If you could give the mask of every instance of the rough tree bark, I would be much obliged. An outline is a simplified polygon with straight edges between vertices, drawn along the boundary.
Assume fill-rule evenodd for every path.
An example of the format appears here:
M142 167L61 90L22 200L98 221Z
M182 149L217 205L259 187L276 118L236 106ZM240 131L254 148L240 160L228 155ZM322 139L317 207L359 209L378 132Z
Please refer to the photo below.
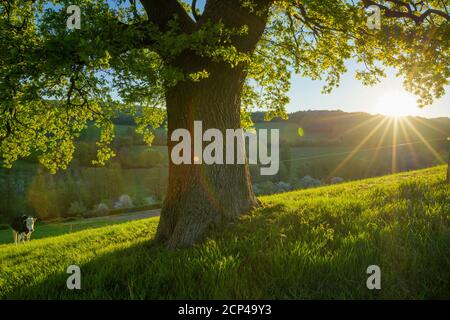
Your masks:
M198 240L209 226L217 225L236 218L242 213L247 211L256 206L257 202L252 190L249 173L248 165L176 165L171 162L169 166L169 177L168 190L161 215L161 219L158 228L158 239L165 241L169 247L175 247L191 245ZM203 129L216 128L225 133L225 129L236 129L240 127L239 109L240 105L240 97L244 76L242 70L232 69L224 64L216 64L209 69L211 73L209 79L198 83L182 83L171 89L167 94L168 122L168 137L175 129L182 128L188 129L194 139L193 126L195 120L202 120ZM175 143L169 140L168 144L170 153ZM193 163L194 154L191 158Z
M189 165L175 165L170 160L168 190L161 214L156 239L171 248L188 246L198 241L211 226L218 226L233 220L258 205L251 184L248 165L207 165L203 164ZM240 129L240 110L241 96L246 76L243 66L233 68L227 63L212 62L196 56L192 53L185 53L176 62L177 67L190 71L206 69L210 77L199 82L184 81L169 89L166 94L166 100L168 116L168 155L176 143L170 141L171 132L180 128L188 129L193 137L193 129L194 121L202 121L203 131L212 128L221 130L225 138L225 129ZM221 20L230 27L246 25L250 28L246 36L234 39L234 45L241 51L252 52L263 32L267 19L267 10L269 1L261 1L267 8L256 15L241 7L238 0L220 1L208 1L201 20L209 19L213 21ZM191 158L193 163L194 154Z

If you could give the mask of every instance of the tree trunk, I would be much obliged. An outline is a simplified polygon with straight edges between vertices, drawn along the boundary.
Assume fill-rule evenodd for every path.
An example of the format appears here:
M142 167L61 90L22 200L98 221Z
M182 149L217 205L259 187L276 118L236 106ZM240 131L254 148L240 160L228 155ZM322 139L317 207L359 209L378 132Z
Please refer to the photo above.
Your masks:
M174 165L170 159L168 191L163 206L157 232L156 239L165 243L169 248L189 246L199 240L210 227L222 225L259 205L252 189L248 164L217 164L211 165L201 164L190 164ZM193 52L185 52L172 63L186 73L207 70L209 77L198 82L188 81L181 81L166 91L166 102L168 118L168 146L169 158L175 143L169 140L173 131L180 128L188 129L194 141L194 121L202 121L202 131L212 128L220 130L223 134L225 147L225 129L240 129L240 110L241 96L246 76L242 63L233 69L227 62L215 62L198 56ZM231 41L238 51L249 53L253 52L265 29L269 10L272 0L257 0L254 7L243 6L240 0L209 0L199 21L200 25L207 21L220 22L231 28L248 27L246 35L233 36ZM194 156L191 152L191 163L193 163ZM224 149L223 156L227 156Z
M168 191L165 199L157 232L157 240L164 242L169 248L189 246L199 240L210 227L220 225L236 219L243 213L257 206L257 202L252 189L248 165L207 164L187 164L175 165L170 160ZM169 159L173 146L179 142L170 142L170 137L173 131L180 128L188 129L192 136L191 146L191 163L194 163L193 132L194 121L202 121L203 132L211 128L219 129L223 134L225 147L225 129L240 129L240 99L245 79L245 72L239 67L232 68L226 63L211 63L207 67L209 77L198 82L184 81L179 83L168 91L166 97L168 116L168 143ZM184 65L195 65L196 61L183 61ZM224 150L224 159L226 154Z

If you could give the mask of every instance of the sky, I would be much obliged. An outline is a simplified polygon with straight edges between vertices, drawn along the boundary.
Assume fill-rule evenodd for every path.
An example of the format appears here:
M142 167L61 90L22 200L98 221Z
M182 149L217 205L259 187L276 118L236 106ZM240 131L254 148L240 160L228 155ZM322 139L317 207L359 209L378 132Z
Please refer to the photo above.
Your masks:
M374 114L385 112L387 107L392 108L401 108L411 110L410 114L429 118L438 117L450 117L450 86L446 86L446 94L439 99L435 100L433 104L421 109L416 104L416 97L403 89L403 80L396 76L396 70L392 69L387 70L387 77L382 79L380 83L374 86L364 86L360 81L355 79L354 76L357 65L354 61L347 62L348 72L342 76L339 88L334 89L330 94L322 94L321 91L324 83L320 81L314 81L308 78L303 78L298 75L293 76L291 89L289 93L290 101L287 108L287 112L293 112L301 110L324 110L322 109L332 110L339 109L348 112L353 112L362 111ZM397 96L393 104L388 107L383 103L393 96Z
M383 113L389 113L392 108L402 109L404 114L407 109L409 114L430 118L437 117L450 117L450 86L446 86L446 95L435 101L433 104L422 109L415 104L416 97L404 90L401 78L396 77L396 70L392 69L388 69L386 73L387 77L381 80L379 84L371 87L365 86L358 80L354 78L355 71L358 67L356 62L350 60L347 64L348 72L342 75L339 88L334 89L331 94L321 94L324 82L320 81L314 81L308 78L303 78L298 75L293 75L291 89L289 93L290 102L287 107L288 113L304 110L335 110L339 109L346 112L358 112L362 111L374 114ZM197 6L202 11L204 7L205 0L199 0ZM394 103L387 106L385 102L394 100Z
M315 81L309 78L303 78L299 75L294 75L292 79L292 83L289 95L290 101L286 109L290 113L302 110L341 110L347 112L367 112L373 114L389 114L397 111L401 111L399 115L415 115L429 118L440 117L450 117L450 86L446 86L446 94L439 99L435 100L433 104L421 109L416 104L417 98L413 95L404 90L401 77L396 77L396 70L392 69L386 69L387 77L382 79L381 82L374 86L365 86L358 80L354 77L355 71L358 67L356 61L349 60L346 64L348 71L341 78L340 86L336 88L329 94L322 94L322 89L325 82L319 81ZM206 0L199 0L196 7L202 12ZM191 0L182 0L189 4ZM112 5L114 0L108 0Z

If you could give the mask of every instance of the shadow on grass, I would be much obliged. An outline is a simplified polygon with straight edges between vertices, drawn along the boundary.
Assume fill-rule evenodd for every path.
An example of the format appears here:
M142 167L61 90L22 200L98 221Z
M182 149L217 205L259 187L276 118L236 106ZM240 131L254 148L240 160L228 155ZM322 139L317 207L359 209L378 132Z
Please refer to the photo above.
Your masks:
M69 275L64 271L48 275L40 282L18 288L7 294L6 298L31 299L295 299L363 299L386 298L441 298L447 296L448 263L442 257L442 251L449 249L445 242L445 235L428 231L429 241L422 247L417 246L414 241L406 242L412 233L406 234L404 229L374 229L369 225L355 226L351 220L356 216L354 212L345 220L330 219L329 204L324 204L300 212L283 204L263 207L245 216L238 222L227 226L221 230L213 230L202 243L194 247L169 251L151 240L134 244L126 248L103 254L81 265L81 290L68 290L65 283ZM382 268L382 291L369 291L366 286L366 268L374 263ZM336 233L332 224L340 229Z

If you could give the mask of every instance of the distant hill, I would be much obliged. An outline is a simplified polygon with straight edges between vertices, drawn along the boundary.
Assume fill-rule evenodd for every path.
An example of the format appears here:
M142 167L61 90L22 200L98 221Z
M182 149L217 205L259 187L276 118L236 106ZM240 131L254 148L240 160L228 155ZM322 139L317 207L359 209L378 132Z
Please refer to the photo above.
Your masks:
M326 181L334 176L341 177L347 180L377 176L395 172L419 169L445 163L447 159L449 145L447 138L450 134L450 118L440 118L430 119L418 117L393 118L361 112L348 113L342 111L310 110L291 113L287 120L277 119L270 121L264 121L264 114L260 112L254 113L252 118L256 128L275 128L280 130L281 161L280 172L275 180L292 182L305 176L309 176ZM267 181L267 177L259 176L257 170L251 168L253 181L260 183ZM299 137L298 128L303 128L303 136Z
M391 118L379 115L373 115L362 112L347 113L339 110L335 111L321 110L309 110L291 113L287 120L277 118L268 122L264 121L264 112L257 112L252 115L252 119L258 128L268 127L281 129L281 139L295 146L308 145L344 145L349 146L357 144L367 138L365 146L389 145L395 140L396 144L413 142L411 141L446 139L450 134L450 118L445 117L430 119L419 117ZM300 126L306 133L304 139L298 139L297 131Z
M264 112L254 112L251 117L257 128L277 128L281 130L281 140L288 143L292 146L351 146L357 144L363 139L371 135L365 143L366 146L375 146L379 144L381 139L381 145L386 145L395 140L397 144L421 140L421 136L425 140L446 139L450 134L450 118L443 117L430 119L419 117L409 117L396 119L378 115L373 115L363 112L354 112L350 113L339 110L309 110L290 113L287 120L276 118L270 121L264 121ZM127 115L121 115L113 121L118 128L119 138L123 133L123 127L134 127L134 121L132 117ZM157 132L155 145L166 145L167 136L164 128L159 128ZM303 139L299 139L297 132L300 126L305 134ZM96 135L91 135L87 140L94 139ZM394 131L398 132L394 138Z
M300 179L309 176L327 183L332 177L340 177L346 180L351 180L428 167L444 163L448 153L448 143L446 139L450 134L450 118L427 119L412 117L397 120L365 113L348 113L341 111L300 111L289 115L289 120L275 119L269 122L264 121L263 113L252 114L256 128L280 128L280 172L274 176L260 176L258 165L250 166L253 184L285 182L296 185ZM72 163L68 169L52 176L38 164L38 155L34 154L27 159L18 161L11 170L0 169L0 223L7 221L11 217L23 214L37 215L42 219L64 218L81 215L96 208L100 203L114 209L121 195L129 195L136 206L145 205L150 197L163 201L166 192L169 160L166 144L167 136L165 128L159 128L152 147L145 145L141 136L135 132L134 120L128 116L122 115L115 120L116 137L112 146L117 155L103 167L97 167L91 163L97 153L95 141L99 138L99 129L91 125L82 134L77 142ZM303 129L304 134L301 138L298 133L299 126Z

